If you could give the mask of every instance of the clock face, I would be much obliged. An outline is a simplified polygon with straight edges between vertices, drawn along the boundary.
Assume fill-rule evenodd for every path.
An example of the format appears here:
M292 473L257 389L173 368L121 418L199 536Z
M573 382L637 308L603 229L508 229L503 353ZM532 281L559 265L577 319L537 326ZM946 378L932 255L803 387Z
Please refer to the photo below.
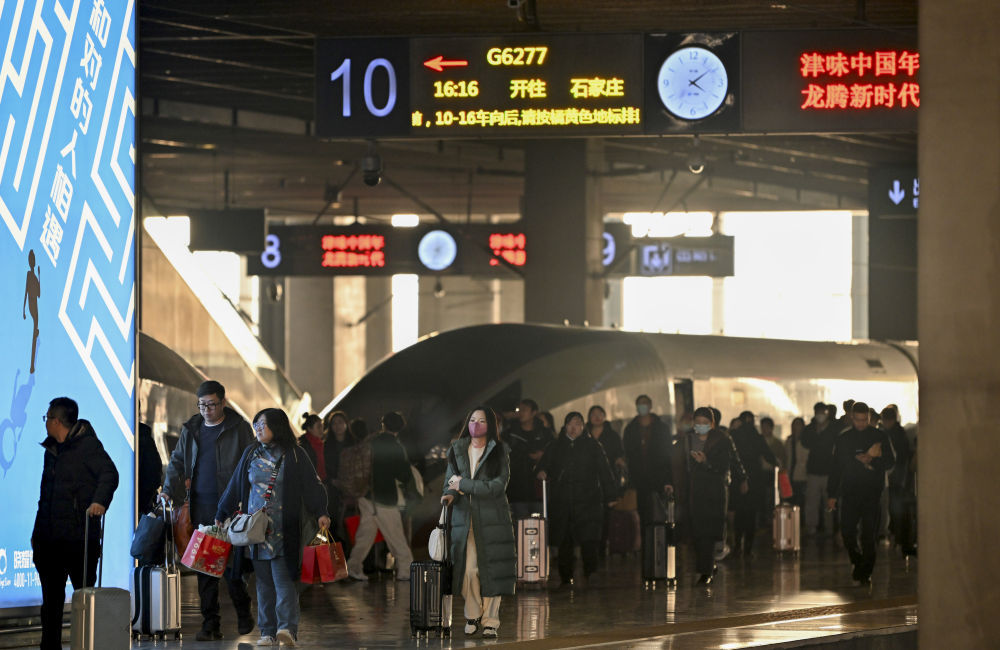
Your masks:
M444 230L432 230L425 234L421 239L418 245L418 257L424 266L433 271L440 271L446 269L455 261L457 254L457 245L453 236Z
M657 89L663 106L674 116L688 120L697 120L709 116L721 106L726 97L728 86L728 77L725 67L719 57L711 51L702 47L691 46L681 48L670 54L661 66L657 76Z

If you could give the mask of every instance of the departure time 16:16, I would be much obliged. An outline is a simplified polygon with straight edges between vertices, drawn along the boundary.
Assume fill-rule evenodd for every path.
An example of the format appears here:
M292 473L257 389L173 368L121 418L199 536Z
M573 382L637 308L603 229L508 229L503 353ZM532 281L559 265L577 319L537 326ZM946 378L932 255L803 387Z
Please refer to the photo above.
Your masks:
M434 98L460 98L477 97L479 94L479 84L478 80L464 80L450 81L434 81Z

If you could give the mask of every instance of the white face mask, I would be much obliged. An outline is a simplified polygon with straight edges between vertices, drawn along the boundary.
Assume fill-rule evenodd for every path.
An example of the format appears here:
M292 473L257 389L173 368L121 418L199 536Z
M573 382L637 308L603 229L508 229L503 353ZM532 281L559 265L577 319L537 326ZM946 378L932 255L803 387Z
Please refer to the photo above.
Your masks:
M827 413L820 413L815 415L815 419L818 424L822 424L826 422L828 417Z
M649 414L651 409L650 405L646 404L638 404L637 407L637 413L641 416L645 416Z
M712 428L710 424L694 424L693 427L694 431L699 435L706 435Z

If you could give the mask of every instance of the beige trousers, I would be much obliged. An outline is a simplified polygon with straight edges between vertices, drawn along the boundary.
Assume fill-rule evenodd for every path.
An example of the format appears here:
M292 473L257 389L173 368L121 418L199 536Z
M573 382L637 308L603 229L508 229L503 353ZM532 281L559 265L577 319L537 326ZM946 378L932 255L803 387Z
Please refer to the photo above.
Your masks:
M355 544L348 561L348 570L355 575L362 574L364 560L373 545L377 531L381 531L390 551L396 559L396 577L403 580L409 579L410 567L413 557L404 530L399 507L379 505L366 498L361 498L357 501L360 512L360 521L355 537Z
M470 527L467 541L465 567L462 585L462 595L465 601L464 614L467 620L482 618L482 627L500 628L499 610L501 601L500 596L482 598L481 593L481 588L479 576L477 548L470 521Z

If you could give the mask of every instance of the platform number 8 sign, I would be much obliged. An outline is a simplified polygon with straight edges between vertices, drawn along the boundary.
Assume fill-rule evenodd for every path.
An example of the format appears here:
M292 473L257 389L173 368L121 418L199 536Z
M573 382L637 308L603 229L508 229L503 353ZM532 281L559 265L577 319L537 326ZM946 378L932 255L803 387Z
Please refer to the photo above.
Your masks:
M280 250L280 238L274 234L268 234L265 239L265 247L261 255L261 262L264 267L270 269L275 269L281 264L282 258Z

